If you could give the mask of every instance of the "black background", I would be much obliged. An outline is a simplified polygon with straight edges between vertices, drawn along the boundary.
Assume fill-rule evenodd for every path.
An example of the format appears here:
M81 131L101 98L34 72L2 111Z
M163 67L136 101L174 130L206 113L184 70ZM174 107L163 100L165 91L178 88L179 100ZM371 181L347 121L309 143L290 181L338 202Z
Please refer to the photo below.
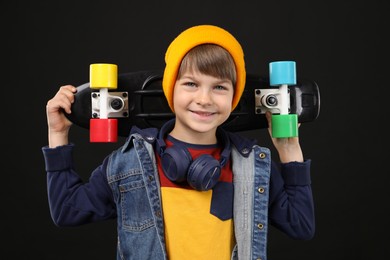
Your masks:
M312 183L315 200L317 229L315 237L309 241L294 241L275 229L270 229L268 253L271 260L288 259L385 259L389 253L388 220L389 201L388 174L388 110L387 106L388 80L388 9L386 1L334 1L284 0L262 1L100 1L69 0L65 1L1 1L0 7L2 54L1 79L2 143L1 204L1 259L115 259L116 234L115 220L73 228L58 228L51 222L46 193L46 177L41 147L47 144L47 129L45 111L46 102L53 96L61 85L68 84L81 85L89 80L89 67L90 63L107 62L118 64L119 73L163 68L165 50L173 38L184 29L197 24L213 24L228 29L241 43L245 52L247 72L267 75L269 62L277 60L296 60L298 77L314 79L318 84L321 92L321 113L316 121L303 124L300 129L301 142L305 157L312 159ZM89 144L89 132L75 125L70 132L72 142L77 143L76 167L86 181L91 170L99 164L105 155L120 144ZM257 138L262 145L269 146L268 133L263 129L242 133L248 136Z

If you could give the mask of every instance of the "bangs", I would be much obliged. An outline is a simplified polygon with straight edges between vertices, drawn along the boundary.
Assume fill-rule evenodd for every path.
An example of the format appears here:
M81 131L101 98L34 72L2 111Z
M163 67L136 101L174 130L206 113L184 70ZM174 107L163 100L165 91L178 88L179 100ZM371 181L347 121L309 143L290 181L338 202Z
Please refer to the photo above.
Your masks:
M213 44L203 44L195 47L188 52L183 59L179 70L177 78L180 79L183 74L188 71L199 71L200 73L212 76L218 78L231 80L234 87L236 83L236 73L235 64L233 59L228 51L221 47L217 45Z

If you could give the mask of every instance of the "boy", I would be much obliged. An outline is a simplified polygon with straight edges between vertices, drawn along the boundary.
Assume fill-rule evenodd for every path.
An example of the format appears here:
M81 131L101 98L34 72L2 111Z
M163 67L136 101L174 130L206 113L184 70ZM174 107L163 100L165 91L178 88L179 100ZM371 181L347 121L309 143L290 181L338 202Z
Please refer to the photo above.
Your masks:
M311 239L314 233L314 209L310 181L310 160L304 160L298 138L272 139L280 160L280 168L271 161L269 149L258 146L254 141L225 131L220 127L237 105L244 89L246 76L243 50L239 43L230 33L219 27L210 25L200 25L189 28L177 36L168 48L165 57L166 66L163 77L163 91L170 107L175 114L175 118L164 124L160 131L156 129L140 129L133 127L129 137L123 146L106 157L100 166L95 169L87 183L83 183L73 167L72 152L74 145L68 142L68 133L72 123L63 115L70 112L76 88L70 85L63 86L47 104L49 146L42 148L44 154L48 179L48 197L53 221L60 226L74 226L113 218L117 218L118 245L116 259L266 259L267 232L269 222L294 239Z

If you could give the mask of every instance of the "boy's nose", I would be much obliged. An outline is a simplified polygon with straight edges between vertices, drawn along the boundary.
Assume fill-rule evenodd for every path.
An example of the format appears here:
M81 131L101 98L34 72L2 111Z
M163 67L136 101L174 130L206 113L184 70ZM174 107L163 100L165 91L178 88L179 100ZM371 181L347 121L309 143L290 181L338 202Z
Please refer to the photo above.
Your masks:
M205 89L200 89L197 94L196 98L196 102L199 104L204 105L210 104L211 102L211 98L209 90Z

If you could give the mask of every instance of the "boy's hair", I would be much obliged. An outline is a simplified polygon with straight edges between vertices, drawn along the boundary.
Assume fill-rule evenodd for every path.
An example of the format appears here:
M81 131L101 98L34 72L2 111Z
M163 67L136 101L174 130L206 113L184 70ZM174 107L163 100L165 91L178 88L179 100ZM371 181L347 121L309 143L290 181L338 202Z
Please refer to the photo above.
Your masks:
M189 51L198 46L206 44L213 44L221 47L229 53L234 62L236 78L234 88L234 93L232 103L232 111L236 108L242 95L245 86L246 76L244 57L244 53L240 44L229 32L219 27L211 25L198 25L185 30L181 33L172 41L167 50L165 56L165 62L166 64L163 77L162 87L169 106L174 113L173 102L173 90L179 71L183 59ZM199 62L196 66L201 64Z
M181 63L177 78L179 80L186 71L199 71L200 73L223 79L227 79L231 81L234 87L236 84L236 73L234 61L228 51L221 47L217 45L213 44L203 44L195 47L188 52L184 57Z

